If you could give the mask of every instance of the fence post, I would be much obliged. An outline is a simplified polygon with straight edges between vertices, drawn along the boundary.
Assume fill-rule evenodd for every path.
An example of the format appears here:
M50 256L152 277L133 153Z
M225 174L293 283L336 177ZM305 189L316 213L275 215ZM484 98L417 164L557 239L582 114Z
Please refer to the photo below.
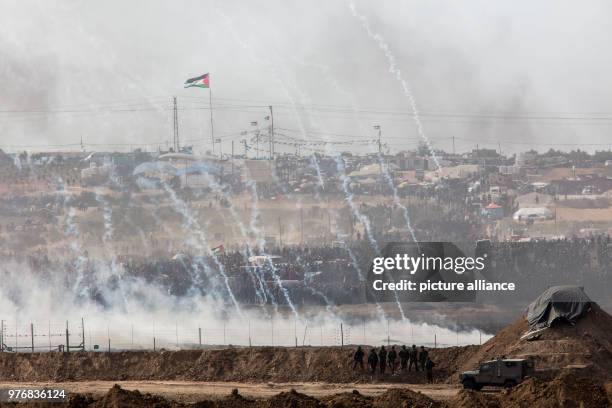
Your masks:
M388 348L390 345L390 334L389 319L387 319L387 332L388 336L387 338Z
M364 318L362 322L363 326L363 343L365 346L367 342L366 341L366 325L365 320Z
M202 346L202 332L201 327L198 328L199 340L199 345L201 349Z
M344 324L340 323L341 335L341 347L342 349L344 344L343 335L343 325Z
M153 337L153 351L156 351L156 339L157 338Z
M66 351L68 354L70 349L69 342L69 334L68 321L66 321Z
M321 324L320 329L320 344L322 348L323 345L323 327Z
M112 339L108 338L108 350L109 354L111 350L111 340Z
M31 348L33 354L34 352L34 332L33 323L31 323Z

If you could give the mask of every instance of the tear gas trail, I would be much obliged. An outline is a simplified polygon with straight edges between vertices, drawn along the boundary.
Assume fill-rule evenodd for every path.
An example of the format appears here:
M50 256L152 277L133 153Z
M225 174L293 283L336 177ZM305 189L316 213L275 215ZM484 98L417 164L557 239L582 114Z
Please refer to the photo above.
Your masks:
M389 186L392 190L394 202L402 211L403 216L407 227L411 235L413 241L418 245L418 241L414 230L411 224L409 213L407 208L402 204L398 194L397 188L391 177L389 173L388 166L383 160L380 154L378 154L380 165L382 167L384 176Z
M370 221L366 215L361 213L354 202L352 192L350 191L349 180L347 176L342 155L337 152L334 152L333 156L338 168L345 196L351 210L356 219L360 220L365 229L367 237L376 254L380 254L380 249L372 231ZM395 295L396 303L401 315L403 321L406 319L402 306L396 293ZM302 97L302 99L307 99L303 92L302 92L294 81L294 88ZM377 310L385 314L383 310L377 302ZM304 129L301 125L301 129L304 137L307 137ZM291 97L292 106L296 107ZM313 152L313 156L316 160L316 156Z
M178 198L176 194L166 183L162 183L165 191L166 191L174 204L176 210L184 217L185 223L185 227L189 229L193 228L199 239L200 247L204 254L210 254L218 269L224 282L227 292L239 315L243 316L240 306L235 297L229 283L229 278L225 272L224 267L209 247L207 238L204 232L186 204L185 202Z
M378 33L374 33L371 28L368 20L365 16L358 13L353 2L351 0L349 7L353 16L358 19L370 38L376 41L379 47L384 53L389 65L389 70L396 78L400 83L404 93L408 99L413 115L412 115L419 135L425 143L435 163L437 170L440 171L441 167L432 145L425 133L422 125L414 96L409 86L397 65L396 59L389 46L382 35Z
M77 274L73 288L80 288L79 292L76 293L80 296L86 296L85 289L81 285L84 279L84 266L87 261L80 244L80 235L78 227L74 220L75 216L75 210L73 206L69 207L68 212L66 209L67 195L71 194L67 190L64 180L59 177L58 181L61 187L60 191L62 208L65 215L66 229L64 233L66 237L70 237L70 247L76 259L74 261Z
M118 278L119 285L119 292L123 297L123 305L126 301L121 284L122 272L117 264L117 258L112 246L112 242L114 231L112 223L113 210L109 203L101 196L97 188L94 195L97 202L101 205L102 209L105 231L102 239L106 250L110 252L110 269L111 275Z
M242 40L234 28L233 23L229 17L215 6L213 1L212 8L213 12L217 13L225 23L233 38L247 53L252 61L261 65L271 67L274 77L290 102L291 105L298 122L298 125L304 134L305 134L304 128L299 115L295 107L295 103L285 84L278 73L276 65L267 60L257 57L250 46ZM297 317L297 311L290 299L288 291L282 286L282 282L274 270L272 275L279 285L292 310ZM316 157L313 153L312 161L316 171L320 187L324 189L324 183L321 171ZM271 260L269 260L270 268L276 269ZM253 227L253 222L250 226Z
M277 272L276 267L273 263L272 259L266 254L264 254L266 257L266 262L269 266L273 278L283 294L284 297L296 318L299 318L299 314L295 306L291 300L289 292L282 284L280 277ZM253 198L253 204L252 208L253 213L251 227L255 231L259 231L256 224L256 219L259 213L258 208L258 204L259 202L255 183L251 180L249 180L249 185L251 189ZM261 235L259 232L257 236L260 236L259 245L261 251L263 251L265 242L261 239Z
M350 181L346 173L343 157L339 154L336 154L335 157L342 187L348 204L356 219L358 219L365 229L366 235L373 249L375 250L376 254L380 254L380 248L374 236L369 218L361 212L354 201L354 197L350 189L349 183Z
M355 217L361 221L364 226L368 239L372 247L377 255L380 254L380 249L373 233L369 219L365 214L361 213L354 202L353 195L350 189L349 180L348 175L347 177L343 156L338 152L334 152L333 156L336 162L342 185L347 201ZM400 312L402 320L406 320L405 314L397 293L394 292L397 307Z
M365 129L362 120L356 113L358 109L352 94L343 88L333 75L331 74L328 66L320 64L316 64L309 62L300 61L294 58L293 60L303 65L313 67L324 73L323 77L339 92L345 95L351 103L354 119L364 131ZM389 172L388 166L385 164L379 151L378 156L381 167L383 171L384 177L392 191L395 204L401 209L407 227L414 242L418 242L416 235L411 223L408 209L401 203L395 183Z
M243 256L247 264L250 256L255 254L249 241L249 235L247 229L237 213L232 202L233 196L224 190L222 186L217 183L206 171L204 174L207 181L214 191L221 194L229 203L229 210L234 221L238 226L242 236L246 243L246 247ZM247 270L253 281L255 291L257 296L262 303L262 307L267 301L268 295L263 281L263 277L254 270L248 267ZM277 305L275 299L270 292L270 298L276 308ZM251 217L251 224L253 223L253 219ZM254 232L256 230L250 229Z

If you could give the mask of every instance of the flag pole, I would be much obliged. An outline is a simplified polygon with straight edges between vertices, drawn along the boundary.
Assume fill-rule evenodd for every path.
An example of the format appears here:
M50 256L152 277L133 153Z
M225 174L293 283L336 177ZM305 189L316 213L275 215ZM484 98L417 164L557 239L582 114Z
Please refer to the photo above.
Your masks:
M214 130L213 121L213 117L212 96L212 89L210 83L210 73L209 76L209 99L210 119L211 135L212 147L212 151L214 156L215 148Z

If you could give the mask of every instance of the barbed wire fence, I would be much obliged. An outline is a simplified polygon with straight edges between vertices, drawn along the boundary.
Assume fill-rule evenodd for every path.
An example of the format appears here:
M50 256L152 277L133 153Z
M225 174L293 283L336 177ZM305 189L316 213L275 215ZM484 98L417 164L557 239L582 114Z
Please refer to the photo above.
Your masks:
M273 346L280 347L341 347L359 345L370 346L416 344L432 348L458 346L474 343L474 337L456 330L455 342L449 342L447 333L445 342L440 342L438 330L433 326L426 328L419 326L417 330L410 323L389 320L372 325L372 322L340 322L334 324L294 319L291 325L284 319L280 325L273 317L267 320L257 319L244 324L223 322L216 324L186 325L177 322L173 325L153 323L149 329L139 324L114 326L110 321L104 328L94 324L88 325L86 319L74 321L21 322L17 320L0 320L0 352L26 353L47 352L104 351L108 352L146 350L154 351L169 350L187 350L208 348ZM482 344L482 333L476 341Z

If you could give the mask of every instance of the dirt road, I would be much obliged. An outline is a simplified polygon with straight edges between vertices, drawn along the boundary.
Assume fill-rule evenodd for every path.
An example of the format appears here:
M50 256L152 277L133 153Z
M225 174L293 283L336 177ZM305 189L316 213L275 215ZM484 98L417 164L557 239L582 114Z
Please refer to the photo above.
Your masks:
M220 397L230 394L233 388L237 388L242 395L255 398L265 398L292 389L311 396L318 397L345 392L349 392L356 389L361 393L367 395L378 395L391 388L398 388L407 387L437 400L447 400L453 397L460 389L455 385L443 384L428 385L422 384L390 384L386 383L368 384L340 384L318 383L268 383L208 382L156 381L86 381L82 382L0 382L0 389L40 389L45 387L57 389L64 389L70 392L89 393L100 396L106 393L114 384L118 384L125 389L160 395L177 401L189 403L195 402L211 396Z

